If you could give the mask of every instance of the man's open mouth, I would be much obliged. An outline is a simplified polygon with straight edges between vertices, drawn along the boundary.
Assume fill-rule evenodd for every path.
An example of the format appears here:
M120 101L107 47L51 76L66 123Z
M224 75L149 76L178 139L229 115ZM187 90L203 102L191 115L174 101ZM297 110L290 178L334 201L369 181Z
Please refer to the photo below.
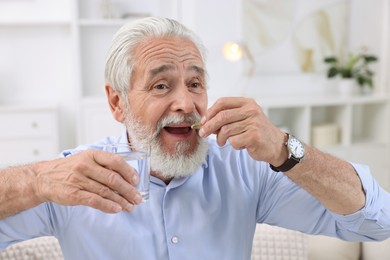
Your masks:
M168 133L173 134L179 135L186 134L190 133L192 130L190 126L186 127L176 127L166 126L168 127L164 127L164 131L165 129Z

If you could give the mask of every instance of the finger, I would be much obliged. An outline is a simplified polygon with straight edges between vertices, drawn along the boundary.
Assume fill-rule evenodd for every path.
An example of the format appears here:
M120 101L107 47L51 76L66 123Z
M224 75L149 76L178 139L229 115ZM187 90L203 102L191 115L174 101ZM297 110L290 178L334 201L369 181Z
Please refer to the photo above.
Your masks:
M200 130L198 134L202 137L206 137L212 133L215 133L225 124L231 123L235 121L239 121L258 113L261 109L253 99L243 98L238 98L235 97L231 98L222 98L216 101L214 105L209 108L205 116L202 120L203 126Z
M133 184L133 185L137 184L139 179L137 174L133 168L119 155L108 152L96 150L90 150L91 154L92 152L92 157L96 163L105 167L105 168L113 170L113 171L118 173L121 177L129 183Z
M80 188L73 185L65 185L59 182L51 182L44 187L50 186L48 189L52 190L48 195L47 200L57 203L61 205L69 206L73 206L82 205L92 207L108 213L116 213L122 211L124 208L120 204L116 202L102 197L96 194L86 190L81 190ZM125 209L131 210L135 207L130 205L130 206Z
M246 149L249 141L250 141L250 135L249 137L245 131L244 133L237 135L229 136L228 140L229 140L230 145L235 149L238 150Z
M225 144L230 137L243 134L245 131L245 124L244 120L240 120L242 121L236 121L233 123L227 124L222 126L219 131L217 135L217 144L221 146L225 145Z
M125 192L125 196L105 185L101 183L96 180L81 174L79 174L77 170L73 170L74 174L69 175L66 179L66 182L50 182L50 185L45 185L45 187L50 186L51 194L54 191L53 197L62 197L66 199L68 203L73 202L67 199L72 197L73 194L79 191L85 191L116 203L120 205L122 209L127 211L131 210L134 204L138 204L142 201L141 197L138 192L133 186L122 180L122 182L130 187ZM60 200L55 202L62 204ZM120 178L122 178L118 174L114 173ZM72 199L77 201L77 197ZM99 167L103 170L105 168Z
M117 213L123 210L129 211L129 212L133 210L135 206L131 204L130 203L128 207L124 208L119 204L111 200L102 197L96 194L86 191L79 190L78 192L74 193L73 198L74 198L73 202L75 202L74 205L82 205L94 208L102 211L108 213Z
M96 181L95 179L90 179L82 184L82 189L98 195L103 198L110 200L119 204L124 210L128 211L130 204L134 205L142 203L142 198L137 189L133 186L124 181L121 183L125 183L128 187L119 191Z
M121 175L117 172L103 167L98 164L94 165L92 169L86 170L84 165L80 164L80 165L75 166L74 172L84 172L84 176L89 178L88 182L84 180L81 185L86 189L99 195L106 198L109 198L121 204L122 206L125 205L125 201L119 200L119 194L125 200L133 204L137 204L141 203L142 199L141 195L135 188L133 183L130 183L123 178L123 174ZM128 171L132 171L136 176L135 170L125 162L125 167ZM120 156L111 156L120 163L124 161ZM116 163L109 162L114 165Z
M137 183L132 177L130 181L125 180L123 176L137 176L138 181L138 177L134 169L125 162L121 156L101 151L93 150L95 151L90 151L90 155L94 158L94 164L89 164L82 161L75 165L73 171L77 173L82 172L81 176L89 177L90 181L83 185L87 189L95 193L100 194L105 193L102 196L114 199L114 197L118 199L117 195L112 194L108 197L108 191L106 191L104 187L110 188L112 193L116 192L115 194L119 193L124 199L133 204L140 204L142 200L141 194L132 186ZM94 186L90 186L94 183L92 181L102 184L99 189ZM110 169L112 168L116 169L122 172L120 173ZM72 183L82 183L79 179ZM126 205L122 200L120 205ZM79 174L73 174L74 178ZM119 202L121 201L115 200Z
M226 98L221 98L216 101L207 111L206 115L206 119L209 120L211 119L221 111L229 109L237 108L245 104L245 100L244 98L230 97L224 97Z
M108 169L102 167L97 171L95 171L93 175L88 177L97 182L103 185L98 187L104 190L104 186L108 188L112 191L114 191L118 193L129 202L139 204L142 200L140 194L133 185L134 184L129 183L120 175L118 173Z
M234 123L239 122L243 120L247 117L247 115L243 113L243 110L236 108L232 109L223 110L219 112L212 118L207 121L202 127L199 133L200 136L205 137L213 133L216 134L216 133L221 131L222 127Z

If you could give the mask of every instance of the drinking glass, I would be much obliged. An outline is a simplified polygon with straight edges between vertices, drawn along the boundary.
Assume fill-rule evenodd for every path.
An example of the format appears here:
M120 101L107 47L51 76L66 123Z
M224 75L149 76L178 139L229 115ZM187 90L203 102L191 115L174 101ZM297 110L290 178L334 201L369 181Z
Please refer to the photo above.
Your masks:
M137 173L139 178L139 182L135 186L140 193L142 197L142 201L145 202L149 200L150 171L150 149L144 149L141 151L135 147L128 143L114 143L112 144L104 144L102 150L113 153L117 154L123 157L126 162L135 169Z

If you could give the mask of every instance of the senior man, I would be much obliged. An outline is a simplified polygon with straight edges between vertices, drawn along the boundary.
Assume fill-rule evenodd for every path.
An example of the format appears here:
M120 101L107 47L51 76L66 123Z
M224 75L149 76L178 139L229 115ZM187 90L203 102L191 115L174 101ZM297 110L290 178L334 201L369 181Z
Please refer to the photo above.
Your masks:
M107 98L114 118L125 125L126 129L121 136L106 138L96 144L129 142L139 147L151 146L151 184L149 201L141 203L141 196L134 186L137 181L133 169L115 168L103 163L110 171L84 172L82 159L75 165L76 171L41 174L34 171L10 180L15 186L8 190L18 195L24 206L8 211L1 206L4 218L0 221L0 247L5 247L11 243L39 236L52 235L58 237L65 259L250 259L253 235L257 223L267 223L311 234L322 234L352 241L361 240L381 240L390 236L390 195L378 186L366 166L350 163L325 154L281 131L271 123L254 100L245 98L221 98L207 110L205 49L195 34L176 21L167 18L149 17L123 26L115 36L107 60L105 73ZM64 156L78 152L78 148L62 152ZM192 129L191 125L201 122L201 130Z

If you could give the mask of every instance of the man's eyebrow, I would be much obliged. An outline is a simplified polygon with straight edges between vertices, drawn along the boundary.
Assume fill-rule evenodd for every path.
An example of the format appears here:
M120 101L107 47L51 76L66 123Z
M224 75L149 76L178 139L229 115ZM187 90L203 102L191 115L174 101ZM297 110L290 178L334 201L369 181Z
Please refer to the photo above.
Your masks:
M159 74L170 70L174 70L175 69L174 66L168 65L163 65L161 66L160 66L151 70L150 71L149 73L150 77L153 77Z
M194 71L198 74L199 74L203 76L205 75L205 70L203 68L196 65L191 65L193 66L190 66L188 70L193 71Z

